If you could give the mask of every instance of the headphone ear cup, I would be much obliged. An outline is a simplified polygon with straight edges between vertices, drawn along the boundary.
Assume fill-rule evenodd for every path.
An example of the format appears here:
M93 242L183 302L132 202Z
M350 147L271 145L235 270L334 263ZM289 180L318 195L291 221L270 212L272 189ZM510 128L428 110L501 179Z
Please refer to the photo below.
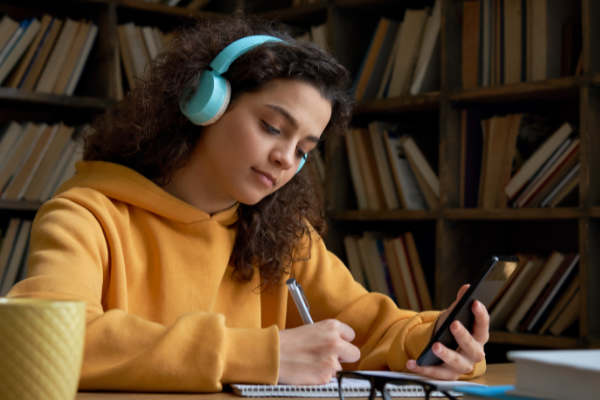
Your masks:
M184 104L180 104L180 108L183 114L193 123L197 125L205 126L215 123L225 112L229 104L231 97L231 86L227 79L213 71L203 71L198 88L196 92L188 102Z

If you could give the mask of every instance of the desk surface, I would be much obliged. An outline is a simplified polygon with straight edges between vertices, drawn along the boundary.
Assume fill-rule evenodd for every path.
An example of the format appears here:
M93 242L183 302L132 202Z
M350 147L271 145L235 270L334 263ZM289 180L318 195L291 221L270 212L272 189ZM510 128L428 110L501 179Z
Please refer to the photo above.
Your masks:
M247 399L230 393L200 394L171 394L149 393L134 393L112 392L79 392L75 400L224 400ZM473 380L473 382L489 385L503 385L514 384L515 380L515 364L493 364L487 366L487 372L482 376Z

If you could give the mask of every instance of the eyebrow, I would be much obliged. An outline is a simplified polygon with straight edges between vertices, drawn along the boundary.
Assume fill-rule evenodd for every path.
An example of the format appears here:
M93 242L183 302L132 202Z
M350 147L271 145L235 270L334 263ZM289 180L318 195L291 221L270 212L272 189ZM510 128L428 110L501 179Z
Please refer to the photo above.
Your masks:
M278 112L287 119L290 124L296 129L299 127L297 120L285 109L279 106L275 105L267 104L266 107L273 109L273 110ZM312 136L308 136L305 138L315 143L319 143L320 139L318 137Z

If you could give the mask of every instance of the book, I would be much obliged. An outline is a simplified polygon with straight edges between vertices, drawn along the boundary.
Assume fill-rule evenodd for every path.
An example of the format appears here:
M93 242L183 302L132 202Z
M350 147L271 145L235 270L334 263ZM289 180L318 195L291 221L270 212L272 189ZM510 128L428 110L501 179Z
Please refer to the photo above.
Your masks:
M481 76L480 81L481 81L480 86L484 87L491 86L492 82L491 72L492 60L492 0L481 0L480 15L480 37L482 38L482 42L480 45L480 56L481 58L479 76Z
M311 38L313 43L322 49L327 50L328 46L327 45L327 28L326 23L318 26L311 26L310 31Z
M68 56L70 50L77 33L81 26L81 22L72 20L67 18L58 37L46 64L43 69L40 77L35 87L35 92L46 93L51 93Z
M520 193L513 202L513 206L521 202L525 197L529 195L534 186L536 186L547 171L552 167L556 167L555 164L558 159L562 156L572 143L573 141L571 137L567 137L567 138L544 163L536 173L532 177L528 182L526 186L522 189Z
M159 50L159 47L155 37L153 28L148 26L144 27L141 27L141 30L145 45L148 52L148 55L151 60L154 60L158 54Z
M92 23L89 21L81 21L80 26L73 40L66 58L53 88L52 93L59 95L64 94L71 75L72 75L80 55L86 42Z
M394 179L396 190L403 209L413 210L427 209L427 203L419 187L419 185L407 159L400 141L400 136L397 132L388 130L384 132L384 139L388 156L390 161L392 173Z
M394 247L390 239L384 239L383 243L388 263L388 266L394 289L396 301L399 308L407 310L410 309L409 302L400 270L397 259Z
M569 123L564 123L554 134L540 146L514 175L504 189L507 196L511 199L522 189L527 182L539 169L544 163L564 141L571 133L572 129Z
M548 329L555 321L569 303L575 294L579 289L579 284L580 280L579 276L579 272L576 272L574 276L566 290L561 294L558 300L555 305L551 306L551 310L543 325L540 328L537 333L540 334L544 334Z
M143 37L143 34L140 26L135 26L135 33L137 41L142 51L142 53L144 57L144 69L146 68L145 67L152 58L151 59L145 42L145 41Z
M44 156L40 162L39 166L32 178L27 188L24 193L23 198L28 201L34 201L38 200L44 185L48 179L52 172L53 168L57 163L74 130L74 127L69 127L61 123L59 127L57 124L57 130Z
M398 237L391 240L396 254L397 265L400 267L400 270L410 309L417 312L421 311L421 306L419 302L416 286L414 282L413 276L408 259L404 243L401 237Z
M49 31L41 43L38 50L26 72L22 79L19 83L18 88L26 90L33 90L39 79L43 69L49 57L63 25L63 21L61 19L53 18L53 20L49 27Z
M540 294L523 320L519 325L519 332L523 333L532 331L551 301L553 301L557 293L561 288L563 284L571 276L579 262L579 254L571 253L566 256L561 264L552 276L544 288L543 292Z
M6 189L2 191L1 198L9 200L20 200L23 194L36 171L50 144L58 127L49 126L43 123L40 128L41 133L38 136L31 150L27 156L22 162L21 166L16 170L12 179Z
M510 116L508 131L506 137L505 151L501 161L497 191L498 196L497 201L497 206L500 208L506 208L508 203L508 199L503 189L508 183L511 177L513 168L516 149L516 145L520 130L523 118L523 114L516 114Z
M577 163L567 175L563 179L548 195L542 202L539 207L548 207L552 208L557 206L568 194L572 192L578 187L580 178L579 169L580 171L580 163Z
M379 236L373 237L376 247L377 254L380 264L383 269L383 274L385 279L386 285L390 298L397 304L396 294L394 284L392 278L390 269L386 255L385 248L383 242L384 238L378 235ZM367 232L366 234L368 235L371 233Z
M506 326L507 330L514 333L518 332L518 326L543 290L562 263L565 257L566 256L562 253L554 251L550 256L535 280L531 285L522 299L507 321Z
M404 136L401 142L402 145L408 158L413 161L417 168L419 173L421 174L434 194L436 198L439 198L439 179L427 161L414 141L410 136Z
M367 210L369 207L367 200L364 182L361 173L358 157L356 146L356 140L354 137L355 130L350 129L345 132L345 140L348 157L348 161L353 185L356 196L359 210Z
M395 62L397 56L400 39L401 27L402 23L400 23L397 30L387 61L382 77L376 98L379 99L386 98L388 94L389 84L391 80L391 76Z
M350 271L355 281L362 285L365 289L369 290L364 277L363 267L361 265L360 258L357 247L357 242L356 244L357 237L353 236L345 236L343 240L346 253L347 257L348 265Z
M422 265L418 253L414 238L412 232L408 232L403 235L403 239L411 270L413 274L414 282L415 282L422 311L431 310L433 309L433 305L432 301L425 277Z
M580 310L581 295L581 291L577 290L573 296L569 301L565 307L560 313L552 324L549 328L549 331L552 335L559 336L570 326L579 318Z
M535 280L544 266L546 260L536 257L532 257L524 264L521 270L518 269L515 271L517 274L514 280L506 290L505 294L499 299L497 303L490 312L490 330L498 330L504 327L507 320L526 294L528 289Z
M515 255L519 260L517 266L513 272L510 276L506 281L504 285L487 307L490 314L494 308L499 301L504 295L508 289L516 279L519 274L523 269L526 264L533 256L527 254L519 253Z
M435 91L440 89L440 50L441 10L441 0L436 0L433 7L431 14L428 20L415 68L410 94L415 95L421 93Z
M10 76L6 83L6 87L16 88L18 87L23 78L30 66L34 58L39 52L40 47L43 41L47 36L50 30L51 25L54 18L47 14L44 14L41 20L41 24L37 34L29 47L26 53L19 62L17 67Z
M374 240L365 235L357 240L361 262L365 267L371 292L378 292L388 296L390 295L385 279L383 269L380 263L378 254Z
M504 66L504 75L503 84L512 84L522 82L525 78L521 72L524 72L522 55L523 53L522 45L523 31L522 33L524 9L522 11L522 0L503 0L504 36L503 40Z
M422 41L425 26L429 17L427 9L419 10L406 9L403 21L400 27L400 35L396 57L391 75L387 97L390 98L409 94L413 73Z
M399 27L399 23L385 18L381 18L375 31L364 59L357 75L356 83L355 96L357 101L374 98L379 87L381 78L386 65L389 54Z
M21 264L22 258L27 256L24 252L29 238L30 230L32 224L32 220L23 220L20 224L19 229L7 267L2 280L2 285L0 289L0 297L6 296L14 284L16 279L19 267Z
M427 204L427 208L433 210L437 209L439 207L439 203L437 198L432 190L426 181L421 172L415 163L414 159L411 157L406 157L411 170L415 177L415 179Z
M35 38L41 26L41 22L34 18L29 21L27 26L13 47L0 66L0 83L4 82L4 81L13 68L17 63Z
M27 28L31 20L26 19L21 22L18 27L13 33L10 37L5 45L0 52L0 65L5 61L19 40L20 38Z
M598 399L598 380L600 376L600 350L549 350L547 351L511 351L507 352L507 358L515 362L516 366L516 376L515 389L508 393L520 396L548 399L579 399L583 400Z
M3 49L20 25L21 24L14 20L5 13L0 21L0 49Z
M385 131L396 128L393 125L378 121L375 121L368 124L368 131L371 141L375 162L377 169L378 175L380 179L385 202L387 209L395 209L399 208L399 202L396 193L393 179L391 173L391 167L384 144L384 139Z
M83 48L79 55L73 71L70 77L66 87L64 93L69 96L73 95L75 89L82 73L96 37L98 32L98 28L96 25L92 24L90 28ZM120 78L116 81L120 83L116 86L122 90L121 80ZM120 74L117 75L120 77Z
M18 143L0 171L0 192L2 192L13 175L19 168L23 160L26 159L33 148L44 127L40 130L40 126L28 122L24 127L20 135L20 139Z
M479 81L478 66L479 62L480 16L480 0L464 1L463 6L462 33L462 78L463 88L473 88L479 86Z
M376 163L370 138L367 130L363 128L356 128L352 135L355 140L355 147L357 150L358 159L361 173L365 187L365 192L370 210L380 210L386 208L381 182L377 170Z
M132 54L130 48L129 41L126 30L124 25L119 25L117 29L119 40L119 48L123 66L129 87L132 89L135 87L135 83L134 76L135 67Z
M499 190L501 190L499 184L502 173L502 163L505 158L507 143L507 134L509 130L511 120L511 116L504 116L502 117L493 117L490 122L490 127L486 142L487 147L486 158L486 164L483 168L484 173L482 184L483 184L481 206L483 208L496 208L498 204Z
M16 143L18 143L19 136L22 130L22 126L18 123L12 120L9 125L5 127L3 134L0 140L0 170L2 169L5 162L9 157L10 152L12 151Z
M1 286L2 279L5 273L9 263L11 253L18 234L19 227L21 223L21 218L11 218L9 221L8 226L4 235L0 249L0 288Z

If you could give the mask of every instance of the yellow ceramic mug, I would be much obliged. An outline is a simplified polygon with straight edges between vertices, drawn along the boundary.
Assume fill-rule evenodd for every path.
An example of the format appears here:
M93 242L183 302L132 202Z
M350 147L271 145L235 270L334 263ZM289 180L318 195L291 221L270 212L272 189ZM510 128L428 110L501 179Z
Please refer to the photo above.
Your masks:
M85 323L86 307L84 302L72 301L58 301L35 299L12 299L0 298L0 399L40 399L55 400L75 399L81 368L85 335Z

